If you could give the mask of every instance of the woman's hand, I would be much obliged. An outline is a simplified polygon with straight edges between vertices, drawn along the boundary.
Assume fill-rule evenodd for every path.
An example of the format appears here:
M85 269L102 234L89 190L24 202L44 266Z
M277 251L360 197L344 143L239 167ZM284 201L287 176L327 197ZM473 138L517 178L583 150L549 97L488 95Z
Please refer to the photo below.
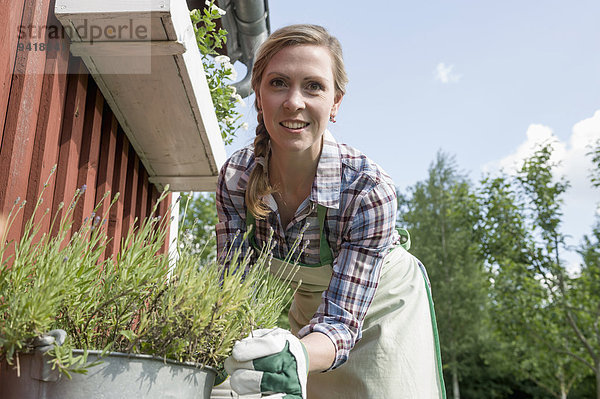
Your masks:
M286 394L283 398L292 399L305 399L308 370L308 355L304 346L299 339L288 331L279 328L255 330L247 337L235 343L232 354L225 362L225 369L231 377L231 388L240 395L256 394L261 393L266 394L279 393Z

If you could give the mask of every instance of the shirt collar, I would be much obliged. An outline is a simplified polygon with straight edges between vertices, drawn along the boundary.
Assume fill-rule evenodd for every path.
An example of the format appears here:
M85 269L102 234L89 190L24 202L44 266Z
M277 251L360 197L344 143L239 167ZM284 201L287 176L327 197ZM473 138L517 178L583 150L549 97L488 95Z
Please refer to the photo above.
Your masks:
M311 189L310 200L313 202L329 208L339 209L339 205L341 189L341 154L337 142L331 133L326 129L323 136L323 146L320 157L315 178ZM255 165L254 157L252 157L252 161L239 180L237 188L246 187L250 175ZM273 210L277 209L275 201L270 194L266 200L268 206ZM268 165L268 155L265 164Z
M315 180L314 180L310 197L311 201L329 208L339 208L340 195L341 189L341 154L337 142L331 133L326 129L323 136L323 145L317 169Z

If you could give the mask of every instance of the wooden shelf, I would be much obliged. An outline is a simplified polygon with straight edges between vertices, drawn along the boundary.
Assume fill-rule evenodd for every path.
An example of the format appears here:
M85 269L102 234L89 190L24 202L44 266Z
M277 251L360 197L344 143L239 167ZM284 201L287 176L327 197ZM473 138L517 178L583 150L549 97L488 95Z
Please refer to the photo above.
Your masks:
M186 3L182 0L56 0L55 13L70 37L72 54L82 58L149 173L150 181L161 189L168 183L172 191L214 191L219 170L226 157L223 143Z

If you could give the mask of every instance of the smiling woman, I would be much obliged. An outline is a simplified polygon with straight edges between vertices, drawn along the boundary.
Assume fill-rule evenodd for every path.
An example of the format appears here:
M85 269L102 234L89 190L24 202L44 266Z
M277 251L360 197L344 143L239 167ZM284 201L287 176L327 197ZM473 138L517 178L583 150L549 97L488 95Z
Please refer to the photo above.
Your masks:
M246 253L274 242L271 271L280 276L290 276L290 257L298 258L299 269L289 281L296 290L289 314L291 332L280 330L260 330L235 345L232 356L226 363L233 389L241 395L280 392L295 398L439 398L445 396L435 336L435 322L425 270L420 262L405 250L406 244L395 229L397 207L394 183L380 167L357 150L336 142L326 126L338 113L347 82L340 43L322 27L311 25L292 25L274 32L259 49L253 69L252 85L255 92L258 123L254 144L233 154L221 170L216 197L219 221L216 227L218 250L223 253L240 238L240 232L249 231L249 240L241 244ZM299 242L303 251L294 255L294 247Z
M282 223L285 227L289 223L298 207L310 192L321 150L322 137L330 118L336 115L343 96L335 91L332 62L329 52L325 47L313 45L301 45L282 49L273 57L265 70L256 98L256 106L262 116L270 141L271 151L269 161L269 180L273 187L278 188L275 192Z
M331 58L326 48L313 45L304 45L284 48L274 56L265 71L256 100L257 107L262 113L266 128L270 135L272 148L276 148L272 153L277 154L279 162L291 156L300 156L307 157L312 161L317 160L320 152L320 139L331 116L335 116L342 99L342 94L335 92Z

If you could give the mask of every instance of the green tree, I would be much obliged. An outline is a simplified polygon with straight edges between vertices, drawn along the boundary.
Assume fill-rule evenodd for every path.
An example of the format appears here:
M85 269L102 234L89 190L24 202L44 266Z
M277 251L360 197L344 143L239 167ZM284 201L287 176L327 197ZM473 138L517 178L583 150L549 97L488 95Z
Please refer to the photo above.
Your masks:
M593 187L600 188L600 139L598 139L592 147L590 152L588 154L591 158L594 166L591 171L590 178Z
M218 222L215 200L215 193L204 193L197 192L193 193L181 193L180 212L179 239L179 244L180 248L185 248L194 254L198 254L204 260L214 260L216 257L216 247L215 226Z
M585 350L585 356L581 356L580 361L595 372L597 398L600 398L600 217L597 215L595 224L590 235L585 235L578 251L582 257L581 274L572 282L573 292L570 310L571 315L569 319L575 331ZM595 145L589 153L593 164L590 176L590 181L593 187L600 188L600 140L596 140Z
M598 331L597 316L595 326L587 324L589 306L598 303L600 291L587 291L584 286L578 286L577 279L573 280L567 271L566 266L562 261L561 252L564 248L564 235L560 233L562 196L569 184L562 179L554 180L553 170L556 165L551 162L551 144L546 144L536 151L534 155L525 162L518 177L526 195L530 200L533 225L541 237L537 249L536 269L550 294L548 329L554 327L561 336L557 342L560 353L578 361L578 366L583 365L594 371L598 382L596 398L600 399L600 331ZM569 329L564 328L565 321ZM572 370L577 369L573 365Z
M493 364L504 374L518 380L530 379L540 385L544 384L535 374L535 370L542 369L537 363L532 363L531 359L539 359L540 350L535 350L524 337L536 337L539 333L539 326L527 321L535 319L538 311L545 299L545 293L531 265L530 247L531 235L525 224L525 219L522 213L523 205L510 180L507 176L495 178L486 178L482 182L479 194L482 215L477 230L481 250L485 257L491 284L489 295L490 301L488 317L489 330L496 349L485 353L488 362Z
M491 307L497 334L507 350L513 353L512 360L518 373L530 379L557 398L566 398L572 387L586 376L586 367L596 362L598 351L590 342L589 335L594 330L587 330L583 322L580 300L591 303L569 273L562 259L565 248L565 236L560 232L562 196L569 186L567 182L554 176L555 164L551 161L552 149L550 143L539 147L535 153L525 161L516 176L504 175L495 179L485 179L482 183L481 197L483 214L479 228L482 246L492 278Z
M582 257L583 261L580 276L573 281L572 309L573 327L577 328L576 334L583 345L588 356L580 356L579 360L595 373L597 397L600 398L600 298L600 218L597 218L592 234L584 236L583 241L578 251Z
M478 205L470 183L467 178L459 173L454 159L439 151L435 161L430 167L428 178L409 189L408 196L399 195L399 224L410 231L412 243L411 251L424 263L430 277L439 330L444 367L445 379L455 399L459 399L461 394L461 379L470 374L469 368L479 363L478 355L486 301L486 280L483 268L483 261L480 257L474 227L477 223L479 214Z

